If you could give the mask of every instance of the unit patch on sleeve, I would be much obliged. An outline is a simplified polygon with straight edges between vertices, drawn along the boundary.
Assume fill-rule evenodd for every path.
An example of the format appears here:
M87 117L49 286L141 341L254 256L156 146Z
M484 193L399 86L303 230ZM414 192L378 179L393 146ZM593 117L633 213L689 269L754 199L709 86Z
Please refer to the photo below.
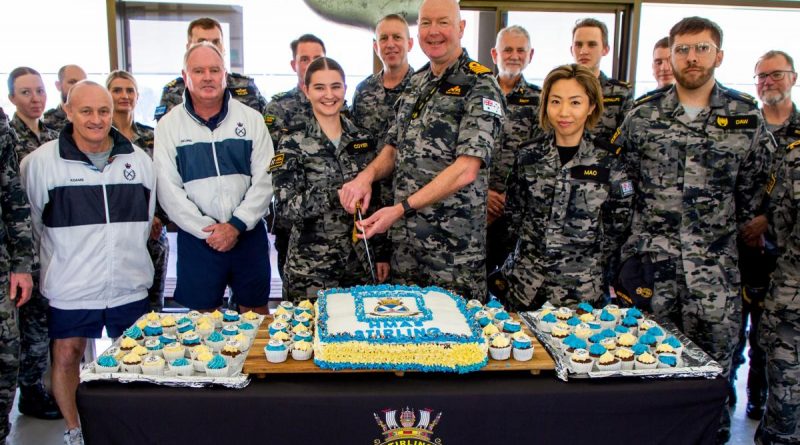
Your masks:
M483 106L483 110L491 113L501 117L503 116L503 109L502 105L498 102L487 98L483 98L482 101Z
M275 154L271 161L269 166L268 171L271 172L281 167L284 163L285 154L281 153L277 153L279 154Z

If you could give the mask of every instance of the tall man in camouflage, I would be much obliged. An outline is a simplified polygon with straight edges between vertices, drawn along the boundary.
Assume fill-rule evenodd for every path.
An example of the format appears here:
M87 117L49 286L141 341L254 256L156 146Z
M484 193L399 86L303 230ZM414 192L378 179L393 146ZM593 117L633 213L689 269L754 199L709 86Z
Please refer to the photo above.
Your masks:
M45 389L43 378L48 366L50 351L50 339L48 335L47 321L48 303L39 291L38 280L38 264L33 272L34 284L31 301L19 309L19 323L21 344L20 355L20 370L18 380L20 389L19 410L22 414L48 420L62 418L54 399ZM14 150L19 161L43 144L58 137L58 132L45 126L40 118L48 97L42 79L37 71L27 67L17 67L9 75L9 98L17 109L9 125L19 140Z
M767 394L766 354L759 344L759 326L765 298L769 290L770 276L774 269L778 254L774 237L770 233L766 233L768 224L767 218L762 212L742 228L739 243L739 267L742 277L743 322L739 334L739 341L733 358L734 370L744 362L743 354L748 338L750 343L747 388L748 400L746 411L748 418L760 420L764 412ZM756 91L763 105L762 112L768 128L775 138L778 148L772 163L776 166L785 153L785 148L800 137L800 118L792 102L791 91L797 79L791 56L781 51L769 51L758 60L755 67ZM748 317L750 321L749 336L746 331ZM736 388L731 380L732 391ZM735 371L730 378L735 379Z
M715 81L714 71L723 61L722 32L714 22L698 17L682 19L670 31L671 61L677 85L641 101L626 118L614 141L624 146L630 176L637 190L631 234L622 249L622 260L636 256L653 262L655 278L652 306L656 315L670 318L691 339L721 364L725 378L729 376L734 340L741 321L736 241L739 226L750 220L759 209L770 165L774 143L752 98L724 87ZM718 440L725 441L729 435L730 415L724 408Z
M311 34L305 34L290 43L292 54L291 66L297 75L297 86L288 91L274 95L266 108L264 119L270 133L274 147L278 147L282 135L305 126L312 116L311 108L308 100L302 90L307 67L313 60L325 56L325 46L322 40ZM286 261L291 231L291 226L288 219L278 213L277 206L272 205L268 216L272 233L274 234L279 274L283 277L283 269Z
M238 73L228 72L226 81L227 89L233 98L263 114L267 104L266 100L261 94L253 79ZM209 41L225 55L222 29L221 24L212 18L204 17L193 20L188 27L186 49L197 42ZM154 119L158 120L174 107L184 102L185 81L180 76L166 84L163 90L159 105L156 109Z
M58 106L45 112L42 121L48 127L59 132L65 127L68 122L67 116L64 107L66 103L68 94L72 87L78 82L87 78L85 71L79 65L65 65L60 68L58 72L58 80L54 83L61 96L61 101Z
M592 135L610 138L614 132L621 124L626 114L631 108L633 104L633 89L629 83L609 77L600 70L600 62L610 51L607 26L602 22L592 18L587 18L577 22L572 31L572 39L571 52L576 63L585 66L593 71L600 81L603 91L604 112L600 122L592 131Z
M9 127L7 117L0 108L0 218L2 222L0 233L0 318L0 443L4 443L9 431L8 417L15 397L19 364L20 339L17 318L17 309L28 301L33 287L31 273L34 257L29 207L18 177L19 169L14 150L16 139Z
M395 171L395 205L382 208L362 222L366 237L389 230L393 245L392 272L396 281L424 286L435 285L451 289L469 298L483 299L486 295L485 257L486 209L490 158L502 128L504 112L502 93L489 69L470 59L460 44L465 25L456 0L425 0L420 7L418 42L431 62L414 74L408 87L398 101L396 118L386 138L387 142L376 159L353 180L345 184L340 191L340 203L352 214L360 201L367 208L371 195L371 184Z
M522 142L532 139L539 130L538 113L541 88L526 81L522 73L530 63L534 53L527 30L520 26L515 25L503 29L498 33L495 46L491 51L492 58L498 69L497 80L506 100L506 115L501 137L501 143L496 144L492 157L489 180L487 234L487 273L502 265L516 243L516 236L509 231L510 216L506 210L506 188L517 150Z

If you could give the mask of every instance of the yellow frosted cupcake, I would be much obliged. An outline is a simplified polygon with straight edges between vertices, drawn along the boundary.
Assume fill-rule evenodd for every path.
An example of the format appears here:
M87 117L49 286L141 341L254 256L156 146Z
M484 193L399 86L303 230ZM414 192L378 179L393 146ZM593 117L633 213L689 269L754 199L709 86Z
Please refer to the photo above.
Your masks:
M163 354L165 358L169 363L179 358L183 358L185 355L185 348L181 344L177 342L166 344L163 349Z
M295 360L307 360L311 358L312 354L312 346L310 342L303 341L299 341L294 343L291 351L292 358Z
M205 372L206 369L205 366L214 356L210 351L203 351L197 355L193 361L193 366L196 371L201 372Z
M634 359L635 361L634 353L628 348L620 347L615 350L615 357L620 360L620 370L632 370L634 366Z
M511 353L511 342L507 336L503 335L497 335L492 338L489 349L490 354L492 359L497 360L509 360Z
M164 371L165 364L165 360L161 357L153 355L147 355L143 360L141 364L142 373L146 375L151 375L158 376L163 375Z
M631 348L635 344L637 340L635 336L629 333L621 334L617 339L617 343L616 341L618 347Z
M648 352L644 352L638 356L635 360L635 364L634 368L638 370L651 369L655 369L658 364L656 358Z
M496 325L492 324L489 324L483 328L483 335L487 337L489 337L500 332Z
M216 311L211 312L209 316L213 321L215 328L221 328L222 326L223 314L218 310L214 310Z
M141 356L135 353L131 352L123 356L121 368L122 372L131 373L135 373L137 374L141 372L141 366L142 360Z

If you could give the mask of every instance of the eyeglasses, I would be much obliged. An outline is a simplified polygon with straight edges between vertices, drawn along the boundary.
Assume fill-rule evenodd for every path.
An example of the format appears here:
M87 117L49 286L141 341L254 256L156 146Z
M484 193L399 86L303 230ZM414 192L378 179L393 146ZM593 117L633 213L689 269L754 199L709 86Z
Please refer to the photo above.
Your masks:
M687 57L691 49L694 48L695 52L698 56L704 56L710 53L712 49L719 49L715 44L708 42L700 42L702 43L690 44L680 44L673 46L672 51L673 54L678 57Z
M768 77L774 81L779 81L784 79L787 73L791 73L793 74L796 72L789 70L778 70L765 73L760 73L753 76L757 83L763 83L766 79Z

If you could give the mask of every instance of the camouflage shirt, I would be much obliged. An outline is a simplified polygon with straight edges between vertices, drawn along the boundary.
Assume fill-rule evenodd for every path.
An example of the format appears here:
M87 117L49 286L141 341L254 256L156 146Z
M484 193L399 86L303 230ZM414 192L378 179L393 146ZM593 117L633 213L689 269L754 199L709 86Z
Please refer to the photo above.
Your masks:
M600 120L597 124L591 131L593 135L609 138L613 135L616 129L621 125L626 114L633 106L633 88L629 83L608 77L601 71L599 79L602 89L604 110Z
M351 109L352 121L375 139L380 150L384 144L384 138L395 115L395 103L408 84L415 71L410 66L405 76L398 85L390 89L385 88L383 84L383 72L371 75L357 85Z
M776 154L781 157L786 151L784 149L794 142L800 139L800 113L795 105L793 105L793 110L787 121L780 125L771 132L776 141L777 146L779 150Z
M154 129L149 126L135 122L133 125L134 136L131 140L131 143L142 149L153 159L154 139Z
M520 234L516 249L503 267L503 271L508 280L511 298L525 306L530 306L537 294L556 305L574 305L583 300L599 302L603 295L602 282L606 259L623 243L629 227L632 211L633 187L614 148L592 144L588 131L573 158L563 165L552 134L522 144L517 154L517 163L511 175L507 199L513 218L512 232Z
M40 133L38 137L15 113L10 123L10 127L15 133L18 139L18 143L15 148L19 161L39 147L43 144L52 140L58 138L59 132L47 127L40 120L39 125Z
M796 142L790 145L779 148L783 152L782 159L776 172L777 181L771 190L769 211L770 228L775 236L779 249L779 257L773 277L775 285L771 294L765 301L765 305L769 312L781 314L787 309L793 312L795 317L800 315L800 260L800 224L798 220L800 216L800 150L796 148L800 146L800 142Z
M16 136L9 126L7 117L0 108L0 225L0 266L4 274L9 272L24 273L30 273L33 267L34 257L29 205L19 178L19 167L15 149L18 142Z
M647 98L637 104L611 141L624 146L623 156L636 190L631 235L623 247L623 258L639 253L648 253L653 261L672 259L681 261L690 291L698 284L714 288L710 283L724 283L718 294L723 297L738 284L736 237L738 227L751 219L759 209L768 175L774 143L752 98L716 84L711 93L709 105L691 120L680 103L674 87ZM720 274L730 274L727 280L720 279Z
M236 73L228 73L226 77L227 89L230 93L231 97L252 108L262 114L264 113L267 104L266 100L261 94L253 79L249 77ZM173 108L177 105L183 103L184 99L185 83L182 77L179 77L166 84L163 89L161 99L158 107L156 108L154 118L157 121Z
M398 101L396 118L387 135L386 142L396 148L395 169L395 202L401 202L430 182L461 155L477 157L484 163L475 181L433 205L418 210L417 217L402 219L393 225L390 234L393 243L422 243L442 257L447 265L485 259L485 248L488 183L488 167L504 121L503 95L490 70L469 58L465 49L460 56L439 78L433 74L428 64L414 74L407 88Z
M342 133L338 146L334 145L322 131L316 119L312 118L307 125L284 136L270 165L275 194L278 198L278 212L291 222L292 231L286 268L301 268L308 274L335 266L341 260L348 257L349 252L355 250L364 265L364 273L369 271L363 242L353 242L354 217L346 212L340 205L337 192L344 184L352 179L376 157L378 149L373 139L346 118L342 117ZM388 262L385 237L376 240L370 239L370 247L373 251L372 262L376 261L375 255ZM379 199L363 211L364 218L382 205Z
M60 104L55 108L48 110L43 114L42 121L44 125L60 133L69 121L65 112L63 108L63 104Z
M506 115L501 137L502 143L496 145L496 150L492 155L489 188L501 193L506 191L506 182L513 166L517 149L521 143L533 139L540 130L538 116L541 92L541 87L529 83L521 76L518 83L512 91L506 96Z
M291 90L274 95L266 107L264 114L264 119L273 141L274 146L278 148L281 137L292 129L297 128L301 128L307 124L313 117L310 103L303 92L297 86Z

